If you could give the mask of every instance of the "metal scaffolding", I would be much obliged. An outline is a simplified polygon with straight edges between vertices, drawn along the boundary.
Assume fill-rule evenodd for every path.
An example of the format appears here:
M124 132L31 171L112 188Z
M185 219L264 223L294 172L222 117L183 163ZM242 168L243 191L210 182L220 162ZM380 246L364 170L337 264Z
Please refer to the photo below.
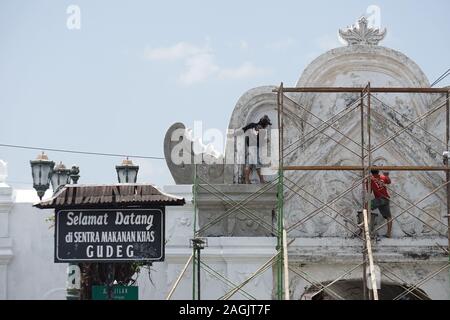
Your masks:
M239 285L228 279L200 260L200 251L193 246L193 252L169 294L169 300L191 261L193 278L192 289L192 299L200 299L200 268L229 287L229 291L218 299L229 299L239 291L246 299L256 299L253 295L243 290L244 286L270 268L274 268L275 276L275 298L290 300L289 279L289 271L318 289L314 295L324 292L336 299L345 299L332 288L334 284L356 271L362 268L361 285L364 299L379 300L375 268L375 264L380 265L382 275L403 289L393 300L403 299L408 295L418 299L426 298L419 289L425 283L450 267L450 261L423 277L416 283L410 286L393 270L378 260L372 249L374 234L388 223L385 222L373 230L371 226L372 213L371 202L368 197L371 193L370 170L409 172L422 171L437 175L445 173L445 182L436 187L429 193L414 201L389 187L389 192L408 204L406 208L398 201L391 200L391 204L399 208L401 212L392 218L392 222L407 213L440 235L448 238L448 248L436 244L445 255L449 256L450 238L450 167L448 162L441 166L436 164L424 163L420 165L403 164L386 166L375 166L373 159L374 152L382 148L402 134L406 134L419 145L425 146L436 154L449 150L450 130L449 98L450 88L376 88L369 85L360 88L352 87L305 87L285 88L282 83L274 92L277 96L277 112L279 136L279 153L278 174L276 179L260 186L259 190L240 201L234 200L200 177L195 166L193 192L194 216L194 239L201 239L202 232L226 217L239 212L268 230L273 230L274 225L270 225L259 219L257 214L247 207L248 202L255 200L265 192L277 188L276 218L274 235L277 239L276 254L267 261L249 277ZM318 214L324 214L356 238L361 240L362 250L362 261L349 269L329 283L314 278L304 270L288 263L288 248L295 241L295 237L288 239L289 233L296 230ZM311 142L317 135L323 135L358 158L361 162L350 165L304 165L286 164L285 159L294 152ZM324 201L292 179L287 172L336 171L359 172L359 177L352 185L329 201ZM291 97L297 93L341 94L346 93L359 94L359 98L326 121ZM392 94L435 94L440 95L425 112L413 119L401 113L373 93ZM198 205L198 192L201 188L230 206L222 215L197 229ZM376 145L372 139L373 131L372 106L373 100L403 121L395 121L385 118L400 129ZM357 188L361 188L361 220L355 223L338 210L334 209L333 205ZM299 197L314 209L296 222L286 225L284 207L286 191ZM446 223L427 212L420 204L444 188L447 210ZM358 109L360 113L360 125L361 129L359 141L342 132L336 125L338 121ZM297 118L312 129L301 138L285 146L286 117ZM421 125L421 121L443 109L445 109L445 133L439 138ZM426 141L412 132L413 127L423 132L423 136L438 142L442 149L437 151ZM417 210L446 229L445 233L413 213L412 209ZM299 110L320 122L316 125L299 116ZM356 151L345 144L349 142L361 150ZM286 108L286 101L297 110ZM327 133L331 129L338 139Z
M291 183L287 187L293 191L294 187L301 189L296 182L282 175L285 171L357 171L361 172L362 197L362 205L363 223L357 226L362 230L363 249L362 253L363 261L324 287L319 281L314 281L305 273L291 267L291 271L310 283L320 288L315 294L327 290L329 294L339 299L343 298L331 290L331 286L362 265L363 269L362 283L364 298L378 300L378 292L376 284L374 265L377 261L372 250L372 242L373 234L387 224L387 221L374 230L370 230L371 208L371 201L366 200L366 193L371 195L371 183L366 183L370 180L368 173L375 168L381 171L411 171L444 172L446 176L445 182L414 203L390 188L389 191L410 204L405 210L398 203L391 201L393 205L400 206L401 212L391 219L396 221L401 215L408 213L425 225L448 238L450 221L450 204L449 165L439 166L433 166L425 164L420 166L403 165L389 166L374 166L372 157L373 153L404 133L408 134L415 142L431 148L429 144L412 134L408 129L414 126L423 131L425 135L442 142L443 150L432 150L438 154L448 150L449 142L449 89L419 88L371 88L370 83L363 88L328 87L324 88L284 88L282 83L276 91L278 106L280 157L280 178ZM313 128L308 134L322 134L361 159L361 165L354 164L349 166L337 165L285 165L286 150L289 155L311 139L292 143L285 148L284 130L285 132L284 114L298 118L298 114L285 110L284 99L299 109L321 122L318 127L303 120L306 124ZM415 119L406 119L408 123L393 123L400 128L394 134L377 145L372 145L372 123L371 104L373 99L392 112L398 114L400 113L372 93L409 93L436 94L445 95L443 101ZM360 141L356 141L337 128L333 125L347 114L358 108L357 100L338 114L325 121L308 110L298 102L285 94L287 93L361 93L359 98L361 137ZM444 187L446 187L447 209L447 226L440 220L432 216L417 205ZM422 120L441 109L446 109L445 133L443 141L428 131L419 124ZM403 280L391 270L382 270L384 275L390 280L399 284L405 290L393 299L399 299L410 293L417 297L423 298L413 291L439 273L449 268L450 264L448 263L433 272L411 287L406 287ZM320 203L320 207L317 207L304 218L288 227L287 232L292 231L313 217L328 208L338 215L342 215L329 205L337 201L357 187L359 183L353 185L327 204L310 194L308 195ZM447 228L447 233L443 234L424 220L409 211L415 207ZM345 142L351 142L362 149L360 155L340 141L325 132L328 128L333 131L336 135L344 138ZM370 279L372 290L367 290L367 279ZM369 274L367 274L366 264L369 264ZM442 248L444 252L448 255L448 249ZM367 207L363 206L367 202ZM407 117L401 114L403 118Z

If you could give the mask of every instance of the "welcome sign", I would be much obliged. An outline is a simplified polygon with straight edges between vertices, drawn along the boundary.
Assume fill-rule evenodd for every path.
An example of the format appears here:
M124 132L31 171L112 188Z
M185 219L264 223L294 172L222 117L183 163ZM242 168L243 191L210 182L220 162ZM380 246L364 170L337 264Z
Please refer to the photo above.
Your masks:
M55 215L55 262L95 261L99 262L154 261L164 261L164 207L156 209L114 209L58 210Z

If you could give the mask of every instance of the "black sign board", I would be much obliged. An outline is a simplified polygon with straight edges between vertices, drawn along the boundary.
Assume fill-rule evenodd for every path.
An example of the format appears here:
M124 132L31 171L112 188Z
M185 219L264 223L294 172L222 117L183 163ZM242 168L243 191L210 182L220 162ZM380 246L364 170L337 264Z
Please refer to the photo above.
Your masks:
M164 261L164 207L156 209L92 209L60 210L55 213L55 262L79 262L83 261L96 262L156 261Z

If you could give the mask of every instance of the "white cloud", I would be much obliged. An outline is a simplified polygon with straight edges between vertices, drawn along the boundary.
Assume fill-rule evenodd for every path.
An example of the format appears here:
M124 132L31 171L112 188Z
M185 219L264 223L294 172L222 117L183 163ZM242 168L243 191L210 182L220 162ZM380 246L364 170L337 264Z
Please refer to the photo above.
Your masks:
M244 51L246 51L250 49L250 45L247 40L242 39L238 41L229 41L225 43L225 46L230 49L234 49L232 50L238 49Z
M285 50L295 45L296 44L296 40L295 39L291 37L287 37L287 38L282 39L271 42L266 45L266 47L273 50L280 51Z
M208 46L201 47L185 42L180 42L170 47L147 48L145 51L145 57L150 60L177 60L186 58L194 55L201 54L211 51Z
M185 61L186 68L179 76L179 81L185 85L189 85L204 81L219 71L220 68L214 63L214 58L212 54L205 53L201 53L190 57Z
M155 48L147 48L145 51L145 57L150 60L162 60L171 61L180 60L184 61L184 70L179 74L178 79L179 83L183 85L191 85L202 82L212 78L221 79L240 79L252 77L256 77L268 74L269 70L255 66L250 62L244 62L241 66L233 68L220 67L215 61L215 56L212 49L207 45L203 46L199 46L186 42L180 42L172 46ZM248 43L243 40L240 43L240 48L244 50L248 49Z
M251 62L245 62L240 66L236 68L224 68L220 70L218 74L219 78L224 79L238 79L254 77L262 76L268 74L270 71L267 69L254 66Z

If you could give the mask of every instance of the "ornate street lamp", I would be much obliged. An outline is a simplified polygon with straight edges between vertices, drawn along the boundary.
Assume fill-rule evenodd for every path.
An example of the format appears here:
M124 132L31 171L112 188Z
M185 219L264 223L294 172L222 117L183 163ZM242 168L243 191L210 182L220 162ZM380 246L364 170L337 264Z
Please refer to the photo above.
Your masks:
M127 158L127 159L123 160L122 164L116 166L116 169L119 183L136 183L137 179L137 175L139 170L139 166L133 164L133 162Z
M42 154L39 154L36 160L31 160L30 162L32 171L33 185L34 189L36 190L38 195L41 200L44 195L50 184L50 180L52 176L53 170L55 163L49 160L46 154L43 151Z
M79 167L74 165L71 169L67 169L61 161L55 168L55 164L53 161L49 161L47 156L42 151L42 154L38 155L37 159L30 161L32 170L33 182L33 186L36 190L38 195L41 200L46 191L49 187L51 181L54 195L58 189L67 184L70 184L70 179L76 185L80 177L79 173L80 173ZM66 296L68 300L80 300L80 287L79 289L80 269L78 263L70 263L67 272L68 278L66 292Z
M73 165L70 173L70 177L72 181L73 184L77 184L80 177L79 172L80 174L80 170L78 166Z
M72 166L72 169L67 169L61 161L54 169L51 179L52 186L54 194L61 188L66 185L70 183L70 179L75 185L80 177L79 173L80 173L79 167L75 166ZM68 278L66 292L66 296L67 300L80 300L80 268L78 263L69 263L67 271Z
M65 184L70 184L70 177L71 171L70 169L66 169L65 165L61 162L59 164L54 167L53 173L51 177L51 182L54 194L61 187L67 185Z

